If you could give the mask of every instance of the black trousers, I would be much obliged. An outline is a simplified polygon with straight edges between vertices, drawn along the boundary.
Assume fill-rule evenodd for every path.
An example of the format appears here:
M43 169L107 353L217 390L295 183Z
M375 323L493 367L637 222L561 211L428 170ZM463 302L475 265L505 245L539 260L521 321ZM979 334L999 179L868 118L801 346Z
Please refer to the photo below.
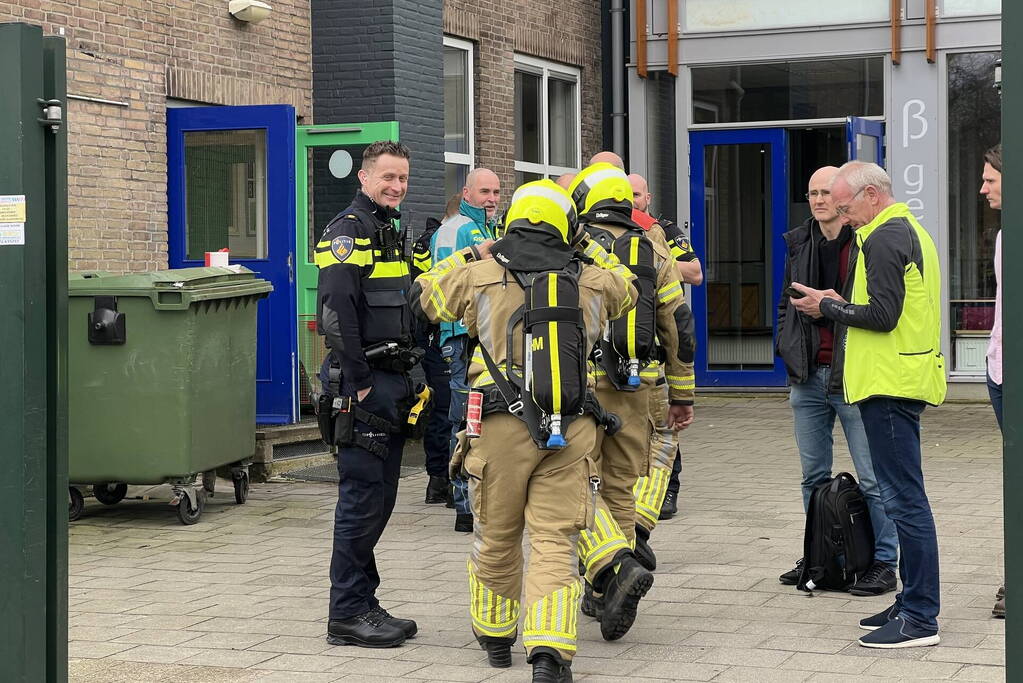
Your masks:
M383 458L357 446L340 447L337 462L340 477L334 524L333 551L330 568L331 585L329 619L345 619L368 611L378 606L375 593L381 581L375 562L374 549L381 536L393 510L397 492L404 439L401 434L385 434L361 422L356 422L355 430L388 446ZM411 381L406 374L375 370L373 389L360 405L364 410L395 423L399 422L396 405L411 394ZM341 395L355 396L355 390L342 381Z
M426 471L431 476L447 477L450 454L451 423L448 418L449 407L451 398L449 365L442 356L435 337L432 344L428 334L418 332L416 344L425 350L425 355L420 363L426 378L427 383L433 390L433 406L423 438Z

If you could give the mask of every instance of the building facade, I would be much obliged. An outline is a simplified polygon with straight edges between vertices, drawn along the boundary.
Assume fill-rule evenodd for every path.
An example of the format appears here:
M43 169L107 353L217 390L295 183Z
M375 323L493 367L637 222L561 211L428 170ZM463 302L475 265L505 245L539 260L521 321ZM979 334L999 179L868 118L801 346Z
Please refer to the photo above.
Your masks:
M993 313L994 281L991 262L999 218L978 194L984 151L999 141L1001 96L994 85L1001 44L999 0L873 0L822 9L814 0L785 0L769 3L747 0L631 0L632 36L629 70L629 132L631 169L649 175L657 209L690 222L693 243L706 269L706 283L691 293L699 327L697 376L700 386L782 386L786 376L773 354L773 329L785 254L781 234L809 216L805 185L814 168L855 158L881 162L893 177L896 198L906 202L934 238L943 262L943 348L951 381L984 381L984 353ZM669 9L677 20L669 26Z

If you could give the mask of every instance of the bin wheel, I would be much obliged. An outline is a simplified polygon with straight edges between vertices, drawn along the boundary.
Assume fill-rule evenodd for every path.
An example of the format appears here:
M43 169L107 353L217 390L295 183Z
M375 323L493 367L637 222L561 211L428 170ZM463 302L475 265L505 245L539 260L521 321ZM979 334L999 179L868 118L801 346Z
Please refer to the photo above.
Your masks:
M118 484L97 484L93 486L93 494L98 501L106 505L114 505L123 500L127 492L127 485L123 483Z
M207 495L205 489L200 487L196 489L197 507L192 511L187 495L182 495L177 507L177 514L182 524L187 525L192 525L199 521L205 507Z
M73 487L69 487L69 521L74 521L80 518L84 510L85 505L84 500L84 496L78 488L71 486Z
M214 494L217 475L215 469L207 472L202 472L202 481L203 487L211 496Z
M249 478L247 472L242 472L234 478L233 484L234 482L235 499L237 504L244 504L247 499L249 491Z

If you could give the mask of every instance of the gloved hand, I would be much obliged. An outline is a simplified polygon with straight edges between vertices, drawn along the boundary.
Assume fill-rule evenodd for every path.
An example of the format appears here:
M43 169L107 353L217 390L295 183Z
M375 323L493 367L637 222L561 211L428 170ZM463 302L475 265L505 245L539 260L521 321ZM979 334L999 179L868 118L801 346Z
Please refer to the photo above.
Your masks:
M468 449L468 439L464 430L462 430L456 436L457 442L449 462L448 475L450 480L454 480L460 477L462 473L462 464L464 460L465 453Z

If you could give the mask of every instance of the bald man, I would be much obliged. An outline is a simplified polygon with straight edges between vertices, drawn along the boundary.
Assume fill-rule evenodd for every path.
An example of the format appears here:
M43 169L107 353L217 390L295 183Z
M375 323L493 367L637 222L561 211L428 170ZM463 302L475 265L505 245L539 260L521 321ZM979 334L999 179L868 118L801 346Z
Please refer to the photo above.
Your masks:
M805 512L814 488L832 477L833 431L836 416L840 420L861 487L866 499L875 537L874 565L849 591L853 595L878 595L895 589L898 540L893 522L887 517L879 492L867 437L858 407L844 402L842 368L844 328L824 318L815 321L797 311L789 295L782 292L778 306L778 333L776 348L786 366L790 381L790 400L802 470L802 495ZM787 245L784 283L811 281L815 289L841 291L848 301L851 294L852 276L857 253L852 227L846 224L831 197L831 186L839 169L829 166L817 170L809 180L807 196L812 214L804 223L783 235ZM804 560L800 559L795 568L779 576L781 583L795 586Z
M431 257L434 264L467 247L494 240L500 191L500 181L491 169L475 168L467 176L458 213L444 220L431 239ZM468 392L466 380L468 335L466 328L460 321L439 324L441 356L447 361L450 372L450 390L449 417L452 427L448 457L453 452L464 416ZM467 481L455 479L452 483L454 504L456 511L455 531L467 533L473 531L473 516L469 505ZM438 477L431 476L430 488L443 484Z
M621 157L616 153L608 151L600 151L591 157L588 166L598 163L608 163L620 169L625 170L625 166Z
M577 174L575 173L565 173L558 177L555 181L562 188L567 190L575 178Z

